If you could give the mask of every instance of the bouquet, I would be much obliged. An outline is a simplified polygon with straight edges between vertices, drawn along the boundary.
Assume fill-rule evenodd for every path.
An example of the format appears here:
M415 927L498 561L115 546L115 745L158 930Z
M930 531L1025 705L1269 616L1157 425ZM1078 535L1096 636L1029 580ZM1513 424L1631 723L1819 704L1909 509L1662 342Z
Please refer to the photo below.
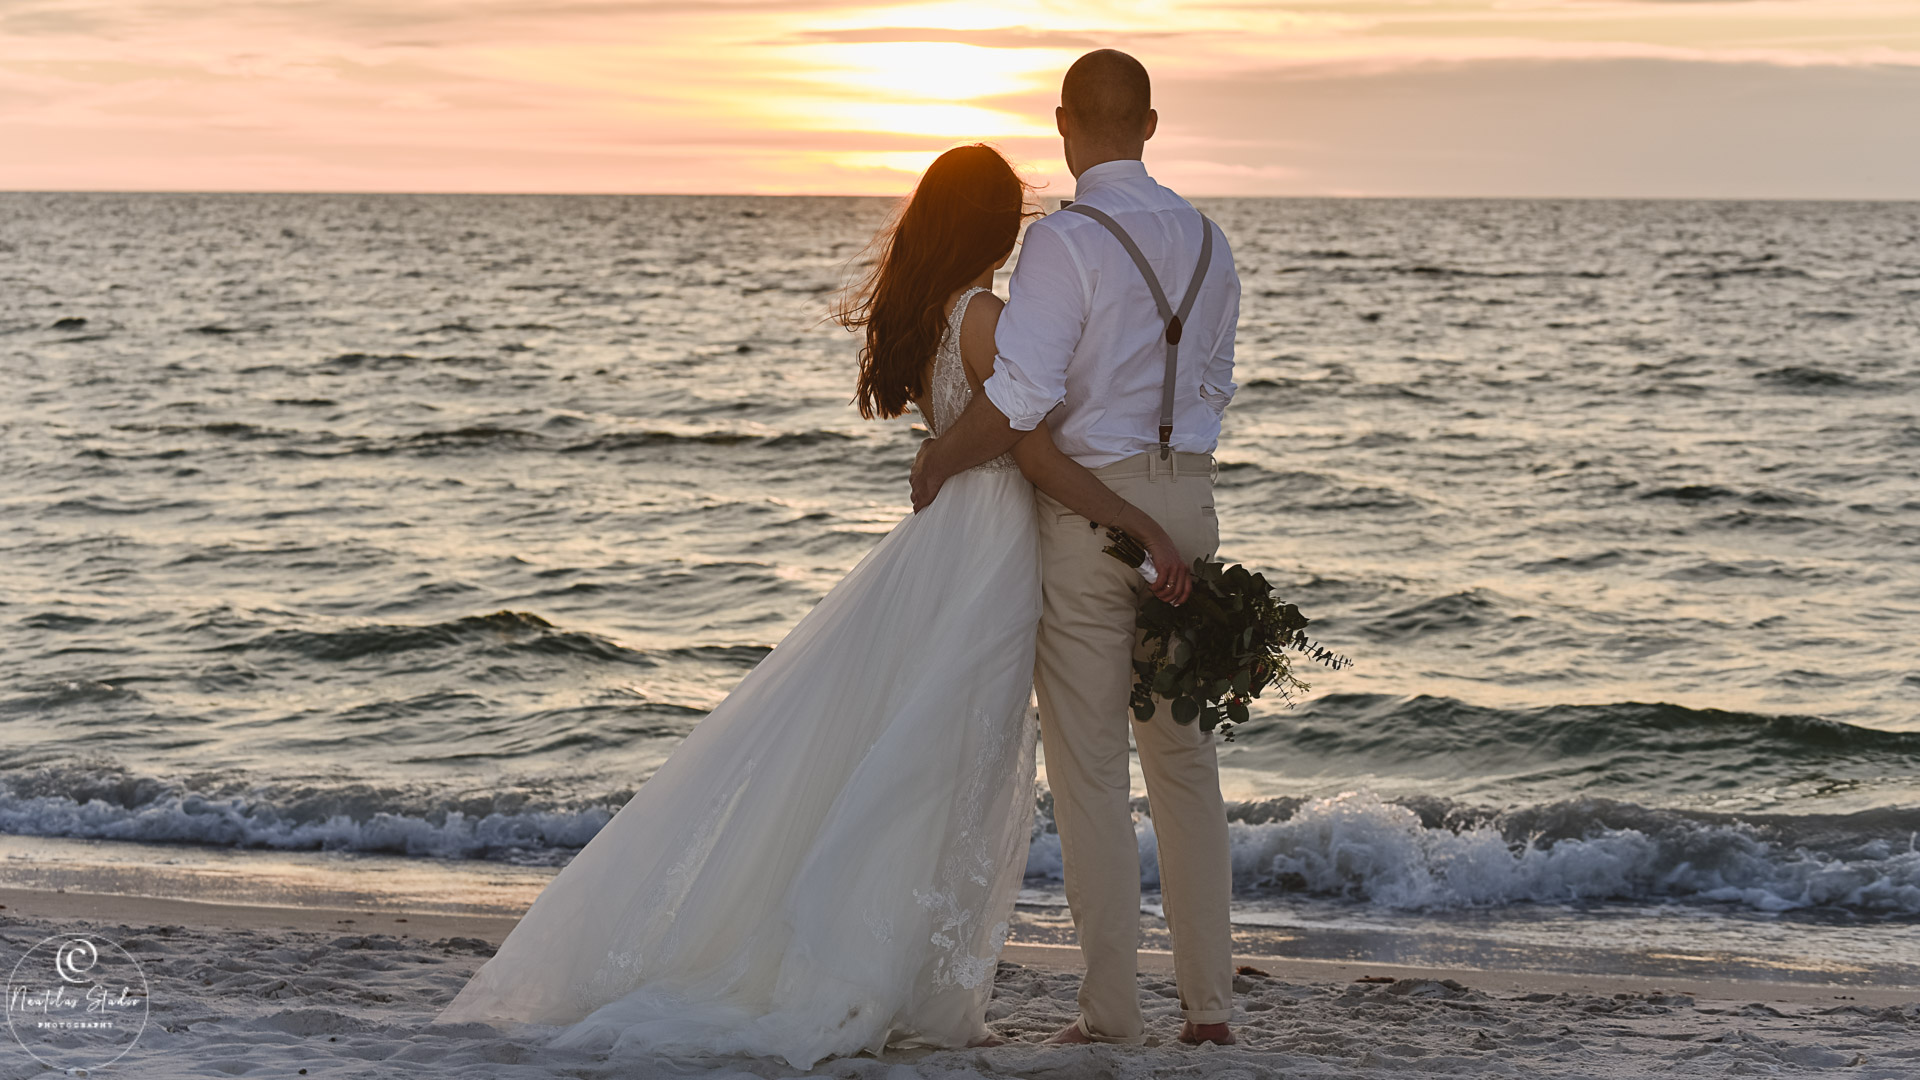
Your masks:
M1353 663L1308 638L1303 631L1310 622L1295 605L1279 600L1265 577L1242 566L1202 557L1193 561L1193 591L1186 603L1177 607L1148 594L1135 622L1149 648L1145 659L1135 659L1130 705L1136 720L1144 722L1153 718L1156 696L1170 700L1173 719L1180 724L1199 722L1204 731L1220 728L1230 741L1233 726L1249 721L1249 702L1271 687L1291 707L1293 693L1310 687L1293 674L1288 649L1336 671ZM1107 553L1140 571L1150 583L1157 577L1143 547L1124 531L1109 527Z

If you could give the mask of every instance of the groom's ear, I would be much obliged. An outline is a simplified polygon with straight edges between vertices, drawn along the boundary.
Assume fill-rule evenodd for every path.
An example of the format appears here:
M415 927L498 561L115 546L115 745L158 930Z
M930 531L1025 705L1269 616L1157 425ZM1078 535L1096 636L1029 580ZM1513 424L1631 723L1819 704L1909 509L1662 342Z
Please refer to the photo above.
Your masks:
M1069 134L1067 128L1067 112L1064 106L1057 106L1055 111L1056 117L1056 129L1058 133L1062 138L1066 138Z
M1146 113L1142 137L1143 142L1152 138L1157 129L1157 110L1149 108Z

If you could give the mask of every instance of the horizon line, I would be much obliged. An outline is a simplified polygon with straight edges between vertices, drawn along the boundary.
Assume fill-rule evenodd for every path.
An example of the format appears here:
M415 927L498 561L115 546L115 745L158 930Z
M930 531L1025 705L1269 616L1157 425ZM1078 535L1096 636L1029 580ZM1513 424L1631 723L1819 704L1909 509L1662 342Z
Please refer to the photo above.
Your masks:
M820 198L897 200L911 194L911 189L895 194L813 192L580 191L491 191L268 189L0 188L1 195L355 196L513 198L709 198L776 199ZM1920 192L1910 196L1863 195L1853 196L1781 195L1513 195L1489 194L1453 195L1320 193L1255 195L1237 194L1182 194L1190 200L1243 200L1456 201L1594 201L1842 203L1920 203ZM1041 199L1060 200L1071 196L1045 195Z

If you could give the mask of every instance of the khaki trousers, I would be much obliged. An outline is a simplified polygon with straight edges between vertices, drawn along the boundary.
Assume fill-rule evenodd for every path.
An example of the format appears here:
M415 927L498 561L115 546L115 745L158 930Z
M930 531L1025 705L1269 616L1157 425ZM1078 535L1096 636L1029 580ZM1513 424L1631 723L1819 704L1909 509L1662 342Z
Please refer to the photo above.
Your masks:
M1044 609L1038 633L1035 679L1047 774L1063 856L1065 887L1087 970L1079 995L1082 1028L1098 1041L1141 1042L1145 1031L1136 985L1140 905L1140 860L1129 804L1129 728L1138 750L1157 840L1162 894L1175 957L1176 982L1185 1017L1196 1024L1227 1022L1233 1007L1229 912L1231 873L1227 826L1213 738L1195 725L1177 725L1163 701L1151 722L1133 722L1127 705L1136 643L1135 616L1144 584L1136 571L1105 553L1105 532L1038 492ZM1209 455L1176 454L1170 464L1151 452L1094 470L1105 484L1163 525L1187 559L1215 553L1219 533L1212 491L1213 461Z

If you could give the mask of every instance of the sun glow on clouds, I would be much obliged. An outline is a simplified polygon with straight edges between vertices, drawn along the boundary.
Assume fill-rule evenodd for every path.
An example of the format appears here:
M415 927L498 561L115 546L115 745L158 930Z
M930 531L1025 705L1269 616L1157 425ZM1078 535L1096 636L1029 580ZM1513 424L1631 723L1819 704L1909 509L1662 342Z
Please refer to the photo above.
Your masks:
M958 43L905 41L784 46L796 69L792 77L814 91L761 104L771 126L810 131L862 131L953 140L1045 137L1054 133L1050 122L1042 127L1034 117L971 102L1042 90L1073 57L1050 50L1003 50ZM843 162L887 163L880 167L898 169L907 161L918 162L905 171L916 172L926 164L927 155L850 151Z
M996 49L960 43L907 41L789 46L786 51L797 59L817 67L802 77L836 91L870 99L899 97L949 102L960 102L1038 88L1056 76L1062 58L1070 62L1072 57L1057 50Z
M1079 2L880 4L827 0L573 0L557 5L528 0L18 0L0 7L0 188L900 192L937 152L960 141L993 141L1062 193L1070 190L1051 120L1060 74L1078 53L1107 44L1134 52L1151 66L1164 125L1148 156L1162 177L1200 193L1673 194L1920 194L1920 150L1891 137L1920 93L1920 0L1306 0L1293 4Z
M795 95L745 106L758 109L770 127L821 132L863 132L922 142L918 149L852 148L809 152L806 160L842 175L864 173L903 178L915 177L946 146L963 141L1047 140L1055 137L1050 110L1007 108L1000 102L1034 100L1056 91L1061 71L1094 41L1015 25L1019 14L1035 15L1032 5L935 5L860 9L839 15L827 25L794 21L784 35L767 40L763 47L801 89ZM1047 165L1063 168L1055 153L1047 156Z

